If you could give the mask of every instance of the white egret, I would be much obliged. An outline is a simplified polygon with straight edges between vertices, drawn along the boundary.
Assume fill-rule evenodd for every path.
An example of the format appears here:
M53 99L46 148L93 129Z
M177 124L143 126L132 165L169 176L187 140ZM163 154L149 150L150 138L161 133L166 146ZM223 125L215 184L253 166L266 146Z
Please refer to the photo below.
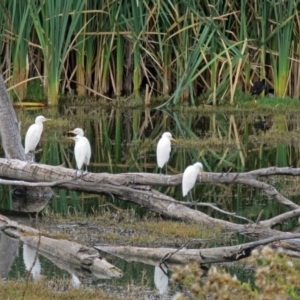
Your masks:
M195 164L188 166L185 170L183 174L182 183L182 192L184 198L194 186L198 176L201 170L202 171L203 170L203 166L202 163L198 162L195 163Z
M43 131L43 122L51 120L52 119L48 119L43 116L39 116L35 118L35 123L30 126L27 131L25 138L25 154L27 154L30 152L34 152L36 147L38 144L40 140L41 135Z
M79 128L75 128L74 130L68 132L71 133L72 133L76 135L83 136L84 136L84 132L83 129Z
M69 133L73 133L77 135L75 137L71 137L75 142L74 152L77 168L77 170L81 170L81 168L82 168L84 164L86 166L86 170L87 172L87 167L89 164L91 156L91 148L90 144L88 140L84 135L84 133L82 129L81 128L77 128L72 131L69 131Z
M168 160L169 160L171 149L171 141L175 141L176 140L172 138L172 134L169 132L164 132L162 136L158 142L156 150L157 163L159 168L162 169L165 164L167 164ZM167 172L167 165L166 166L166 174Z

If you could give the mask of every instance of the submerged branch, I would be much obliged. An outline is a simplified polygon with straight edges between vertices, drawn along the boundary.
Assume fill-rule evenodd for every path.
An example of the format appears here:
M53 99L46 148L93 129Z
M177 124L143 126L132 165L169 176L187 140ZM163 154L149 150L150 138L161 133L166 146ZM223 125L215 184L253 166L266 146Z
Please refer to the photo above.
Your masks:
M95 248L117 256L126 259L134 257L137 260L141 261L145 258L151 258L159 262L163 260L167 262L176 263L188 263L192 261L196 261L200 263L216 263L231 262L245 258L251 255L252 250L259 246L266 245L278 241L285 240L300 239L300 234L283 233L278 236L273 236L273 237L253 242L251 242L239 245L201 249L181 249L163 248L148 248L125 246L108 246L96 245ZM291 251L289 248L283 249L287 254ZM277 245L273 246L277 248Z

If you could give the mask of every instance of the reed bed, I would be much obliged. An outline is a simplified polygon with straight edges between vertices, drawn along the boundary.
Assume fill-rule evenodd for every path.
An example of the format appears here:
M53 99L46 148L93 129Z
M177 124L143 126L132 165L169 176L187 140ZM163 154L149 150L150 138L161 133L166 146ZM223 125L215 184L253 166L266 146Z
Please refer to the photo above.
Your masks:
M188 0L177 3L169 1L157 1L75 0L71 1L49 0L1 0L0 22L1 71L13 96L21 101L26 100L28 88L33 82L39 81L47 98L47 103L54 106L58 104L61 95L74 94L84 97L88 96L103 97L112 100L133 96L142 103L151 101L151 96L161 97L163 106L187 102L193 105L202 102L211 104L228 103L234 104L237 91L248 93L253 82L266 77L269 88L275 88L275 94L280 97L299 97L300 77L299 43L300 35L299 0L290 1L276 0L262 1L206 0L202 1Z

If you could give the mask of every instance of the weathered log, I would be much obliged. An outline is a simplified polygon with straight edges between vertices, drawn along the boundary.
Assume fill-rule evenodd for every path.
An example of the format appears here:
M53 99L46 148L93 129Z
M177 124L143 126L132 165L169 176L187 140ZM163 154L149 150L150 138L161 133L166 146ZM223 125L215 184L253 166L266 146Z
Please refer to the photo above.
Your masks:
M44 251L39 251L38 253L45 257L55 265L59 268L67 272L72 275L76 275L77 277L87 281L92 280L96 278L105 279L110 279L113 277L105 271L105 272L95 272L91 272L91 270L84 268L81 267L81 265L72 263L66 260L61 257L55 256L52 254L48 253ZM36 248L33 249L36 250Z
M194 261L204 264L209 263L220 263L236 261L250 256L252 251L256 248L263 245L274 243L274 247L278 248L275 242L283 240L291 240L292 244L294 239L300 239L300 234L282 234L281 235L257 241L234 246L228 246L211 248L201 249L189 249L159 248L148 248L125 246L114 246L96 245L95 248L102 251L115 255L123 259L133 258L138 261L143 261L145 258L155 260L159 263L163 261L167 263L188 263ZM289 253L291 243L287 243L288 241L285 244L288 255ZM280 244L281 248L284 244Z
M128 173L120 174L98 173L85 173L83 177L76 178L76 171L74 170L61 167L30 163L17 160L9 160L0 158L0 177L12 178L22 180L26 179L32 182L42 182L41 185L57 186L58 187L95 193L103 193L114 196L125 201L130 201L167 217L181 220L201 223L210 226L222 226L238 232L244 232L257 229L257 227L252 227L248 224L238 224L213 218L199 211L187 207L174 199L151 188L149 185L176 185L181 184L182 174L172 176L168 175L141 173ZM206 173L206 175L198 178L201 182L234 184L237 183L249 184L253 183L258 187L269 193L270 187L264 183L259 184L260 182L248 176L247 173L229 173L225 175L218 173ZM272 175L284 173L291 176L300 175L300 168L295 169L289 168L269 168L260 173L263 177L265 174ZM297 204L291 205L292 202L284 197L277 191L273 193L275 188L271 187L272 193L275 199L282 203L294 208L299 208ZM266 221L259 222L260 227L264 227L274 225L276 219L269 223ZM297 209L289 216L294 217L300 216L300 210ZM276 231L272 231L266 236L273 236L279 233ZM27 182L29 186L34 183ZM14 184L19 184L15 179ZM25 182L19 182L22 186Z
M20 125L17 119L11 102L8 95L2 76L0 74L0 127L2 142L2 146L4 150L6 158L13 158L23 160L25 160L25 153L21 143L20 129Z
M0 230L9 236L10 236L14 238L20 238L23 234L32 235L38 235L40 234L39 230L33 228L28 226L22 225L15 221L13 221L6 217L2 215L0 215Z
M0 278L6 279L8 276L11 267L14 261L18 254L19 242L19 240L11 237L5 234L0 232Z
M107 262L106 260L101 258L97 250L82 245L71 241L55 239L43 236L42 234L45 234L36 229L20 224L17 222L9 220L7 217L0 215L0 229L7 235L20 238L23 242L35 248L39 253L43 254L44 252L61 258L84 269L89 270L94 276L102 278L105 277L119 277L123 275L121 270Z
M255 179L261 176L283 175L292 176L300 176L300 168L293 168L285 167L281 168L273 167L242 173L205 173L205 176L199 176L197 181L201 183L230 184L242 184L260 189L268 196L275 199L280 203L287 206L292 209L300 208L300 206L294 203L282 195L273 186ZM64 180L69 179L70 181L75 178L76 171L61 167L38 164L32 164L26 163L22 164L16 160L0 159L0 176L21 180L25 179L29 181L42 182ZM172 186L181 184L182 174L174 175L165 175L149 173L126 173L120 174L98 173L87 173L81 179L88 183L95 184L95 180L99 185L108 184L119 186L127 186L135 188L146 189L145 185L150 185ZM93 190L90 186L85 189ZM61 184L62 187L68 184Z
M46 253L60 257L69 262L82 268L90 271L95 277L104 278L121 277L123 274L121 270L107 262L106 260L100 257L98 251L96 250L71 241L60 239L54 239L43 236L21 236L21 240L25 243L35 248L41 254Z

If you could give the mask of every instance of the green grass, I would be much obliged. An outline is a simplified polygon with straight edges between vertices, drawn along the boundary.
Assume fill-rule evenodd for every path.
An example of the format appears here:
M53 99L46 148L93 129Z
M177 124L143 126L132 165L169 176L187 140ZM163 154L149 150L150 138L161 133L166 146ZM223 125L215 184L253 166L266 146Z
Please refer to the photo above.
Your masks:
M280 110L293 109L300 109L300 101L297 99L293 99L288 97L284 98L276 97L256 97L248 95L243 96L245 97L240 97L236 102L236 107L241 109L246 108L254 108L258 110L269 108L273 109L272 110L280 112Z
M90 232L87 226L79 226L76 231L76 239L80 240L84 243L89 243L93 240L106 243L124 243L136 246L148 246L152 247L164 245L167 246L172 246L185 243L190 239L208 239L219 235L221 228L216 226L214 230L198 224L170 221L151 216L147 218L142 219L130 210L119 213L106 212L104 213L96 213L88 218L81 215L71 216L62 218L60 215L50 214L44 217L44 220L66 223L75 221L79 224L84 221L101 229L96 232ZM69 239L73 238L70 234ZM87 236L89 240L85 240Z
M0 299L10 299L17 300L26 299L37 300L41 299L46 300L52 300L56 299L63 300L78 300L87 299L91 300L95 299L117 300L121 299L126 300L131 300L138 299L133 296L127 297L114 295L99 289L85 288L74 288L70 287L70 281L64 280L54 280L48 281L44 279L35 282L31 282L5 281L0 281Z

